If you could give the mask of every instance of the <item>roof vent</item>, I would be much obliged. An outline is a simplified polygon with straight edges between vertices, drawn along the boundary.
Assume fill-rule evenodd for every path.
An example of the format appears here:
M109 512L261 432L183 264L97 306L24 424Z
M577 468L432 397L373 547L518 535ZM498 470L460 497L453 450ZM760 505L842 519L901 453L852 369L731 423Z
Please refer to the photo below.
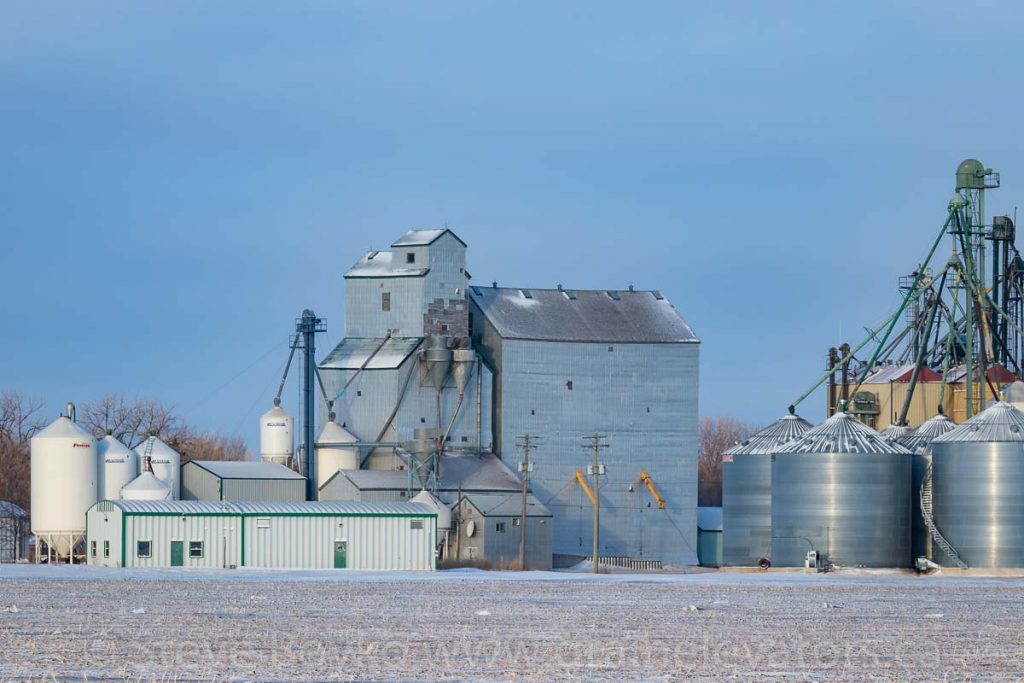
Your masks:
M475 295L480 296L483 294L478 286L471 286L470 290L471 289Z
M576 296L574 291L572 290L561 290L560 286L560 291L562 291L565 296L570 300L576 300Z
M374 250L376 251L372 251L368 252L367 256L367 260L372 260L376 257L375 256L379 254L379 251Z
M563 286L560 282L557 286L557 290L561 292L562 290L563 292Z
M660 291L656 290L655 289L652 293L652 294L656 300L664 300L665 297L664 297Z
M610 290L609 290L605 292L609 298L618 302L621 298L618 292Z
M492 288L496 289L497 287L497 283L496 281L492 281Z
M523 297L527 299L533 299L533 296L531 291L527 289L521 289L520 291Z
M633 283L628 286L628 291L631 292L635 292Z

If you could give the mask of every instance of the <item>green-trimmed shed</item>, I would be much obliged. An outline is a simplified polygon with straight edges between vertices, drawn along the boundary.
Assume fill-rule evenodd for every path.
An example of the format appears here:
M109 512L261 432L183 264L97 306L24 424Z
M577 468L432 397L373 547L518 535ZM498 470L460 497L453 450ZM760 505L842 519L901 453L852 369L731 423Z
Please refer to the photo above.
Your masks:
M183 567L211 569L233 567L296 569L434 570L437 512L428 506L416 503L302 502L246 502L118 500L98 502L86 512L86 547L88 564L96 566L146 568Z

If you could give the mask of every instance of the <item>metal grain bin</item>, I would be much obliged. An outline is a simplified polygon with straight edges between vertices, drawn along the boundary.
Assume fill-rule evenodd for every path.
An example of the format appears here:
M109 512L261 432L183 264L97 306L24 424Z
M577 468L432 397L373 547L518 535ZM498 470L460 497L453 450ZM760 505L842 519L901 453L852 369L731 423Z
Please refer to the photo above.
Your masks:
M837 566L862 567L909 567L911 562L910 532L911 452L902 446L885 440L880 434L841 411L772 455L772 561L775 566L803 566L808 551L815 550Z
M952 430L932 440L932 507L935 526L969 568L1024 568L1024 413L1006 402L999 402ZM955 566L953 558L935 546L933 560L944 566Z
M931 557L931 537L923 519L920 501L920 492L928 467L931 462L931 444L934 439L956 428L957 424L945 415L940 413L925 421L915 430L898 439L899 443L913 452L912 465L912 490L911 494L912 520L911 530L912 558Z
M771 534L771 454L781 446L802 435L814 426L797 415L786 415L725 452L722 465L723 515L722 561L725 566L757 566L762 558L770 558Z

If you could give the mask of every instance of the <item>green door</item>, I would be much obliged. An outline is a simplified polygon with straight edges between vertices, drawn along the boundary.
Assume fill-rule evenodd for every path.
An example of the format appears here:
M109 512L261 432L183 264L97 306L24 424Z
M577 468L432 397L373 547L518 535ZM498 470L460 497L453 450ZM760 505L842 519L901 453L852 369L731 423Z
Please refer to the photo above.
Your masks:
M183 541L171 541L171 567L182 567L184 554L183 551Z
M347 541L336 541L334 544L334 568L341 569L345 569L347 564Z

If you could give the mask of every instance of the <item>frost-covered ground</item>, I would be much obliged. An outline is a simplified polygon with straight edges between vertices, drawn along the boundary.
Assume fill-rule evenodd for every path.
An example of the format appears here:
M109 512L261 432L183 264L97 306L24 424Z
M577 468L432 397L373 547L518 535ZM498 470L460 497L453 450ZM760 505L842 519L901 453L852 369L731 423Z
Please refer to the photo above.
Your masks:
M1024 680L1024 579L916 577L894 573L612 574L439 572L432 574L375 574L354 572L140 571L0 565L0 679L176 681L181 680L616 680Z

